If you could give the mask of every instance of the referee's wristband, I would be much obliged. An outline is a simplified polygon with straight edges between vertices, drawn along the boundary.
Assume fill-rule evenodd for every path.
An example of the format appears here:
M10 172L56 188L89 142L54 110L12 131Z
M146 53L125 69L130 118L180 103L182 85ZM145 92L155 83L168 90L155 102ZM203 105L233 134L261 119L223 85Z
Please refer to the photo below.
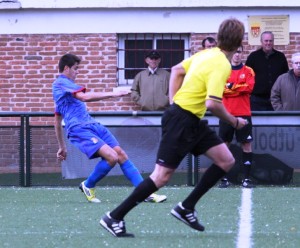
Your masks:
M236 118L236 124L235 129L237 129L239 124L239 120L240 119Z

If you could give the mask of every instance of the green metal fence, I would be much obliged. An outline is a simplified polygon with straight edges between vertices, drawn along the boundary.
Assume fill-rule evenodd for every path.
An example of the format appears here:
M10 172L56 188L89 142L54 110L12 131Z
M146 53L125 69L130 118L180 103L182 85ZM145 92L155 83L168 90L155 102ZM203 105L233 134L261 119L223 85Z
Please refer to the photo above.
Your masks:
M58 185L67 186L77 185L82 180L80 177L69 179L65 177L60 162L56 160L56 152L58 147L55 136L53 122L54 114L50 113L8 112L0 112L0 186L19 186L23 187L38 186L54 186ZM296 171L300 170L300 125L300 112L253 112L253 121L255 138L253 146L256 153L270 153L282 160ZM141 141L147 143L144 138L150 135L155 130L156 139L149 140L152 153L148 155L148 159L141 158L135 162L140 166L140 171L145 174L149 174L155 158L155 149L159 142L160 120L163 112L141 112L95 112L91 113L97 120L111 129L128 153L132 153L131 158L136 159L140 154L136 154L137 144L131 145L130 139L125 135L130 131L135 138L137 143ZM209 166L210 161L202 156L198 157L187 155L171 183L177 185L193 185L198 182L202 171ZM103 180L103 184L114 185L126 184L124 178L116 172L112 177ZM208 113L205 117L213 129L218 129L218 119ZM84 159L79 151L73 150L70 157ZM146 161L152 165L144 168ZM147 144L142 152L149 150ZM84 165L90 163L85 160ZM91 161L92 167L95 162Z

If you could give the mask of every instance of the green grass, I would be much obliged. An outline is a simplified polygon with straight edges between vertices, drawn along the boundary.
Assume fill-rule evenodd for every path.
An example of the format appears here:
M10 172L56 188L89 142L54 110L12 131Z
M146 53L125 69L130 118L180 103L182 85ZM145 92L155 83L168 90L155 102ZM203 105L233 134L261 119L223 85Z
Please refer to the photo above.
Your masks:
M254 201L255 203L253 209L255 215L262 218L255 218L254 223L254 239L257 244L267 243L269 247L300 247L300 188L268 188L267 190L263 188L259 188L254 190Z
M206 232L200 233L189 228L170 216L170 210L191 191L192 187L164 187L160 192L168 195L168 200L160 204L143 203L128 214L125 220L128 232L134 233L136 237L132 239L116 239L99 225L99 219L106 212L117 206L131 191L132 187L113 187L97 188L97 192L102 202L98 204L88 203L77 187L53 188L27 188L1 187L0 192L0 243L2 248L32 248L61 247L65 248L90 247L128 248L133 247L184 247L188 248L199 247L213 247L228 248L235 247L239 228L239 212L242 190L238 187L223 189L214 188L204 196L197 206L199 217L206 228ZM300 247L300 205L299 188L285 187L258 187L253 189L252 200L253 208L252 247L263 248L283 247L288 248Z
M61 173L43 173L39 174L33 173L31 175L31 186L63 186L63 187L68 186L78 186L82 181L87 178L69 179L63 179ZM109 175L102 179L98 184L100 186L131 186L132 184L123 175L115 176L111 176ZM19 181L19 176L18 172L13 174L0 174L0 186L20 186ZM186 185L188 178L187 173L175 173L172 178L169 182L168 185L172 186L177 185L175 186L182 185ZM143 178L147 178L149 175L149 173L142 173Z
M60 186L67 187L78 186L82 181L87 178L69 179L63 179L61 173L31 173L31 186ZM111 187L116 186L131 186L131 183L122 175L117 176L113 175L114 176L109 175L101 180L98 185L103 187L107 186ZM10 174L0 174L0 186L20 186L19 181L19 173L12 173ZM176 186L187 185L189 180L188 179L188 172L176 172L168 183L168 186ZM291 187L300 187L300 172L294 172L292 181L287 185L284 186ZM149 177L149 173L144 173L141 175L145 178ZM203 174L203 172L198 172L198 181ZM269 185L264 184L260 185L265 187ZM255 183L259 185L259 182L255 182Z

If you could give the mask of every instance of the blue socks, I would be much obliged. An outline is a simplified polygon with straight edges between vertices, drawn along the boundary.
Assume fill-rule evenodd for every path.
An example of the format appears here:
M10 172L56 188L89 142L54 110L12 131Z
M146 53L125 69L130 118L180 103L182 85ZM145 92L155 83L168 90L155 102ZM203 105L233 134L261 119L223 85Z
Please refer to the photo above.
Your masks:
M95 166L94 170L87 179L84 184L85 184L86 187L90 188L94 188L96 185L96 183L106 176L113 167L108 164L106 160L102 160Z
M143 179L140 173L133 163L129 160L127 160L121 165L120 166L121 169L127 179L136 187L143 181Z
M101 160L95 167L93 172L90 175L85 182L85 186L89 188L93 188L95 187L97 182L98 182L108 174L113 167L108 164L106 160ZM129 160L128 160L123 163L120 167L126 178L136 187L143 181L143 179L140 173L133 163Z

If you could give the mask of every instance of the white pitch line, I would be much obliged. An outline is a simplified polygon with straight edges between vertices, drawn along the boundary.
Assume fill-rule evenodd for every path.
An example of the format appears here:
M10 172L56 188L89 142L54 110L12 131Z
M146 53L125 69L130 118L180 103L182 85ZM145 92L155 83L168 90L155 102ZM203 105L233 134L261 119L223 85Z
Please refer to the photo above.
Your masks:
M251 200L252 194L252 189L244 189L246 188L242 189L242 195L241 204L239 212L240 216L239 227L239 231L237 239L237 243L236 248L251 248L252 246L252 211L252 198Z

